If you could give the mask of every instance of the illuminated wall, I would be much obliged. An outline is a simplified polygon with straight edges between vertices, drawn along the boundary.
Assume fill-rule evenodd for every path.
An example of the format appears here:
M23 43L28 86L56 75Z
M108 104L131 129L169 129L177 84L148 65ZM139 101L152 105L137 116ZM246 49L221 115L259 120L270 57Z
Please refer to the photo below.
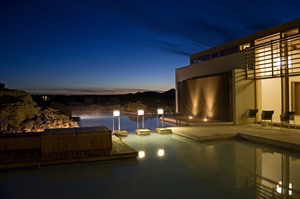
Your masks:
M185 115L190 115L195 116L201 118L205 118L212 120L232 121L232 117L231 90L231 73L227 73L222 75L207 77L199 78L190 80L186 80L180 83L179 88L179 96L181 96L179 99L179 111Z
M257 86L257 92L261 92L257 95L261 97L260 98L256 100L260 101L260 103L258 103L259 114L258 115L260 121L260 114L262 110L274 110L273 118L273 122L280 122L281 106L281 94L282 96L281 89L281 79L279 78L273 78L271 79L257 80L260 81L260 86Z
M287 110L292 111L296 111L296 115L295 120L297 124L299 119L298 116L300 111L295 110L298 106L300 108L299 101L295 99L298 98L299 92L296 88L299 81L300 63L300 39L299 34L289 36L288 33L298 33L298 30L293 30L290 32L282 33L282 39L280 39L280 33L279 33L255 40L256 47L255 48L255 59L256 77L262 80L258 80L257 95L261 97L258 98L258 108L261 110L274 110L273 121L276 122L280 122L280 114Z

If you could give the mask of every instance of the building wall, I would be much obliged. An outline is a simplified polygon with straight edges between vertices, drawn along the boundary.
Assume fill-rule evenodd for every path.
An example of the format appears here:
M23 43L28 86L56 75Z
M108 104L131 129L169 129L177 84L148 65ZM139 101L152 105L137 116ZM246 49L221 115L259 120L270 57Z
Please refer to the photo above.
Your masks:
M180 98L179 103L179 112L185 115L189 115L200 118L206 118L210 120L232 121L232 115L231 86L231 73L227 73L221 74L215 76L205 77L190 80L186 80L182 82L182 88L178 96L185 96Z
M254 109L256 108L255 97L255 81L253 80L245 80L244 77L244 70L242 69L236 69L234 70L233 71L233 91L232 95L233 101L233 122L238 125L243 124L254 122L255 122L255 120L251 121L247 121L246 115L246 111L249 109Z
M244 53L240 52L239 53L235 53L230 55L221 57L206 61L194 64L184 67L176 69L176 112L179 112L180 106L179 108L180 104L179 101L185 98L185 96L180 95L179 91L182 92L183 86L183 81L188 80L204 77L211 76L224 73L231 73L232 69L237 68L241 68L243 67L244 59L243 54Z
M290 93L289 91L290 97L290 110L292 111L296 111L295 118L295 122L296 124L300 124L300 91L299 86L300 88L300 76L294 76L292 77L289 78L290 85L289 83L290 89ZM297 86L294 85L297 84Z
M273 79L269 79L257 80L256 86L256 90L257 108L259 109L258 120L260 121L261 119L260 114L262 110L274 110L273 121L273 122L280 123L280 115L283 111L282 110L282 101L281 78L271 78ZM292 76L294 77L289 77L289 111L295 111L295 107L300 107L300 89L295 89L295 84L299 84L300 86L300 76ZM298 124L300 123L300 114L296 112L295 119L295 123Z

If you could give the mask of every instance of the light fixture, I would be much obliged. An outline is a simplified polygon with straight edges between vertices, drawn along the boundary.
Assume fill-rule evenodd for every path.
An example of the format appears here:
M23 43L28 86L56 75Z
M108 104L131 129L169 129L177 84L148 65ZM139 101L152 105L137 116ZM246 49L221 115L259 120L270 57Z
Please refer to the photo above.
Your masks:
M120 111L118 110L114 110L113 112L113 116L116 117L116 116L120 116Z
M192 119L194 117L190 116L189 115L189 119Z
M158 108L160 109L157 109L157 128L159 128L159 115L163 116L162 117L162 128L164 125L164 110L162 108Z
M138 112L138 116L143 116L144 114L144 110L141 109L136 112Z
M139 117L142 116L142 129L144 129L144 110L140 109L137 111L137 129L139 129Z
M157 114L160 115L164 114L164 110L162 109L157 109Z
M120 133L120 111L118 110L113 110L113 132L115 132L114 127L114 117L118 117L118 130Z
M202 120L206 122L207 121L208 121L207 117L205 116L206 117Z

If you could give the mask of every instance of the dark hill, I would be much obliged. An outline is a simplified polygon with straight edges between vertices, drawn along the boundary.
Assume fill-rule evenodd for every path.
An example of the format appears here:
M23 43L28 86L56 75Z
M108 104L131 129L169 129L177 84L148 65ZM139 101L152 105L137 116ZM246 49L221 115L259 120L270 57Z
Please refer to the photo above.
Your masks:
M33 99L41 106L45 106L45 105L60 109L60 110L65 112L69 112L73 110L83 110L98 109L111 110L117 108L127 112L134 112L141 107L149 112L156 112L156 108L163 108L170 113L174 113L175 105L175 89L171 89L167 91L160 93L151 91L125 94L121 95L72 95L68 96L64 95L53 95L47 96L47 100L43 100L43 96L39 95L33 95Z

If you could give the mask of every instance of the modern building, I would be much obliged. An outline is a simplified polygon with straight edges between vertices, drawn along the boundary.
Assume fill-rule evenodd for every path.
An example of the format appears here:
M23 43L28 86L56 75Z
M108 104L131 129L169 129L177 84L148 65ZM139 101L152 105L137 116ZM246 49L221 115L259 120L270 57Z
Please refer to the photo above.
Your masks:
M203 119L233 122L235 124L243 124L247 122L246 113L247 109L258 109L257 120L260 121L260 114L262 110L274 110L273 122L280 122L280 114L286 111L295 111L295 123L300 125L300 18L289 22L219 46L194 54L190 56L190 65L176 69L176 112L188 116L192 116Z

